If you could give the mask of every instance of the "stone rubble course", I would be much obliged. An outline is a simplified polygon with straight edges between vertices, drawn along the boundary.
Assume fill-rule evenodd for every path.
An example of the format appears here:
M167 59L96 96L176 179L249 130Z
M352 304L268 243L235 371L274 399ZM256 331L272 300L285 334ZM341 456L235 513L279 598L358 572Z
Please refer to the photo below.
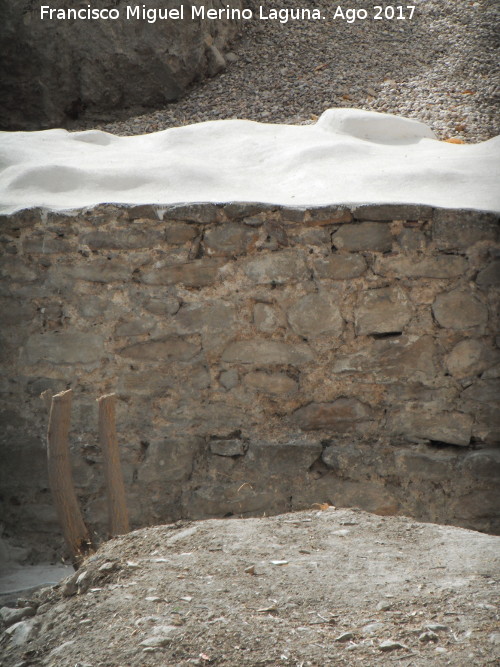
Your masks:
M71 451L75 482L88 521L99 537L106 535L106 515L101 454L98 448L96 397L116 391L118 435L132 526L180 519L271 513L300 509L317 502L358 506L377 513L400 514L497 533L500 468L498 284L482 278L498 258L498 217L470 211L444 211L418 206L298 209L240 204L154 208L105 205L68 214L29 210L1 218L4 253L0 306L5 315L2 330L2 461L0 479L6 510L5 529L37 544L41 553L59 532L46 478L45 439L48 415L40 393L74 388Z
M276 21L253 19L239 25L240 38L224 56L228 64L224 72L191 88L183 99L150 113L121 121L116 120L119 109L114 111L111 122L106 123L90 118L74 122L74 129L96 128L122 135L149 133L171 127L217 119L244 118L261 122L295 124L313 122L327 109L338 107L366 109L413 118L428 124L440 139L455 138L468 143L483 141L500 134L498 46L499 42L499 9L497 0L479 0L465 3L448 0L414 0L415 14L412 20L367 20L348 23L331 17L339 5L328 0L304 0L300 8L318 9L327 19L319 21L291 21L283 24ZM371 9L364 0L349 0L349 9ZM289 0L277 0L271 4L277 9L290 9ZM248 0L243 4L252 8L257 17L259 2Z
M125 665L189 667L214 664L229 667L280 665L323 667L327 665L386 667L394 663L419 667L437 666L496 665L500 657L497 577L500 538L454 527L424 524L402 517L384 517L318 503L314 509L275 517L187 522L146 528L109 541L58 586L40 591L15 609L0 609L0 646L3 667L33 664L42 667ZM212 442L221 460L240 453L228 439L226 455Z

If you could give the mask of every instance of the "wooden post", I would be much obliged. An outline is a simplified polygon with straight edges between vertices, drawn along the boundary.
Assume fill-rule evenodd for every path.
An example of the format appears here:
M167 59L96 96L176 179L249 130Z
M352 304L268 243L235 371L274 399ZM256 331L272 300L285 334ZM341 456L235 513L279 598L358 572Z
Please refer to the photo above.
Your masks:
M53 396L51 402L48 431L48 469L49 483L63 535L72 555L74 564L78 566L86 554L92 551L92 544L88 530L83 520L73 484L69 453L69 444L68 437L71 419L72 389Z
M104 469L107 491L110 535L115 536L129 532L129 522L125 496L125 491L116 434L115 415L115 394L103 395L98 399L99 411L99 439L104 461Z

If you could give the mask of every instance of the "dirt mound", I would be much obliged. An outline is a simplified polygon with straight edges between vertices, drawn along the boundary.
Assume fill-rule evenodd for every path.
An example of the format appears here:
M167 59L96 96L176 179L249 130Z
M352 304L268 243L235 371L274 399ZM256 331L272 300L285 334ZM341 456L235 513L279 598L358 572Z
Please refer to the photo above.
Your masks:
M4 667L42 665L62 667L230 665L288 665L296 667L335 665L459 665L494 665L500 657L500 633L496 630L495 576L498 572L500 538L458 528L419 523L403 517L379 517L356 510L325 508L267 518L183 522L140 530L106 543L80 570L57 587L41 591L18 612L14 624L8 610L1 611L8 626L0 641Z

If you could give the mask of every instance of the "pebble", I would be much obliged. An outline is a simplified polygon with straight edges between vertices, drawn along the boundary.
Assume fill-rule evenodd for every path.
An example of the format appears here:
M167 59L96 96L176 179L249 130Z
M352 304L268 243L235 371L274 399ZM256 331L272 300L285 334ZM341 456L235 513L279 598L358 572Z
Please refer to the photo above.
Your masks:
M363 633L368 634L373 634L384 628L384 624L383 623L375 622L376 623L372 623L365 625L362 629Z
M381 651L387 652L400 649L407 649L407 647L401 643L390 640L386 640L381 643L378 647Z
M163 108L126 120L98 124L91 119L76 121L72 129L100 129L120 135L141 134L214 119L238 118L275 123L306 124L328 108L351 107L396 114L428 123L440 139L458 136L468 143L487 140L500 132L500 106L494 102L497 66L495 1L490 0L479 3L448 3L444 12L441 0L428 0L418 3L413 19L403 21L367 20L350 25L332 18L332 0L315 0L314 5L328 18L323 21L290 21L284 24L256 19L243 22L240 38L224 56L228 66L224 73L190 88L184 98ZM279 10L289 8L289 0L274 0L272 6ZM348 7L366 9L365 0L350 0Z
M354 633L352 632L346 632L334 639L335 642L339 642L340 643L349 641L353 639L354 637Z
M437 624L426 624L425 628L430 631L435 632L444 631L448 631L451 629L447 626L442 624L435 623Z
M437 642L439 641L439 637L436 633L431 631L429 631L422 633L419 637L419 641L424 643L427 642Z

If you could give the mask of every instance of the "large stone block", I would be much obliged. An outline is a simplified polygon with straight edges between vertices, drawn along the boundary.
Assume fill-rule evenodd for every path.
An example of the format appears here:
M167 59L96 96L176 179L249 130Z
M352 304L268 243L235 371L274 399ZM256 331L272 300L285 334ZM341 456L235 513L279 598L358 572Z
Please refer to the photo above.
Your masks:
M177 332L182 333L213 332L221 331L230 332L234 327L236 320L236 310L233 305L222 301L205 301L198 303L184 304L177 313L174 319Z
M229 223L209 228L205 233L203 242L208 255L228 257L241 254L246 252L254 245L258 238L259 234L256 230L241 224Z
M81 363L85 364L97 362L107 356L104 349L104 337L98 334L75 332L50 332L42 334L34 334L28 338L24 351L24 361L29 364L44 362L55 364L72 364Z
M150 229L109 229L102 231L93 231L83 236L82 243L86 245L93 250L108 249L134 249L152 247L156 244L161 237L161 232Z
M384 333L401 332L412 317L412 308L404 291L398 287L388 287L369 290L361 294L355 312L355 327L357 335L377 334Z
M432 228L432 238L437 248L444 250L467 250L476 243L482 241L494 241L498 239L500 231L498 217L492 214L475 211L459 211L442 209L435 212Z
M132 267L128 265L120 259L100 259L75 265L73 264L67 264L55 268L56 276L60 277L64 280L70 280L75 279L99 283L122 282L130 278L132 271Z
M367 405L355 398L338 398L334 402L328 403L312 403L297 410L293 413L292 421L305 431L314 430L331 429L337 432L344 432L355 428L357 423L373 419L373 414L371 408Z
M182 438L168 438L155 440L150 443L145 454L145 460L138 468L138 482L144 485L145 492L149 484L159 484L163 487L170 482L185 482L190 476L193 470L194 458L203 446L203 439L195 436L186 435Z
M197 226L188 223L178 222L168 222L164 229L164 239L168 245L182 245L191 241L194 240L199 233Z
M215 204L211 203L196 203L194 204L184 204L168 206L163 208L163 220L167 221L176 220L186 221L192 223L211 224L219 221L220 218L221 208Z
M367 268L366 261L362 255L354 254L341 254L337 253L333 255L315 260L314 267L318 278L322 279L341 280L345 280L355 278L364 274Z
M491 367L500 360L500 351L494 349L487 345L485 341L474 339L466 339L459 342L446 357L445 362L449 373L454 377L461 379L478 375Z
M353 217L357 220L381 221L404 220L411 220L411 221L432 219L433 213L433 209L431 206L414 204L373 204L371 205L364 205L356 207L353 211Z
M250 259L243 264L243 270L246 276L256 284L266 284L270 283L279 284L285 284L302 281L308 278L308 270L303 258L296 251L284 251L280 252L264 254Z
M426 440L441 442L461 446L469 445L472 432L473 419L470 415L455 411L443 412L436 412L431 409L427 411L422 407L417 411L413 409L399 412L391 417L388 430L394 435L407 437L411 442Z
M381 257L377 258L374 265L374 272L383 276L389 276L413 278L452 278L464 275L467 269L467 260L462 256L445 255L426 257L422 259L418 259L408 256L397 256Z
M493 261L489 264L483 269L479 272L476 278L476 282L480 287L485 288L496 286L500 286L500 259L498 259Z
M458 288L452 291L439 294L436 298L432 306L432 311L437 322L444 328L457 329L466 329L478 326L486 326L488 319L488 311L486 307L473 293Z
M425 451L410 449L401 449L396 451L394 456L397 472L406 480L418 478L424 481L431 480L434 482L442 482L455 476L456 472L455 468L458 458L454 453L448 454L444 452L432 451L430 447Z
M28 302L22 303L13 299L7 298L0 298L0 309L2 321L4 326L13 325L17 325L33 320L35 313L35 308L33 304Z
M33 282L39 277L36 270L31 266L22 262L19 258L7 257L4 256L0 265L0 277L7 279L12 282L27 283Z
M338 307L330 297L320 294L310 294L303 297L289 308L287 315L290 324L295 333L305 338L314 338L323 335L340 336L344 326L344 321L341 315Z
M213 259L202 259L182 264L168 265L160 268L147 271L142 275L141 280L143 283L151 285L165 285L182 284L188 287L205 287L211 285L216 281L219 269L223 263L219 260Z
M178 337L173 336L162 340L153 340L132 345L124 348L118 351L118 355L131 359L146 361L159 361L173 359L180 361L189 361L200 352L201 346Z
M498 405L500 411L500 379L491 379L489 380L480 380L474 383L465 389L461 395L461 398L487 404Z
M163 394L169 389L177 389L190 391L204 389L210 386L210 374L204 365L195 363L181 368L150 369L146 371L140 370L125 372L120 378L118 386L120 394L134 394L148 396L155 396Z
M390 251L392 247L392 237L390 228L388 224L381 222L364 222L356 224L344 224L332 237L332 243L336 248L351 251Z
M264 339L251 339L253 340L238 341L231 343L224 351L222 355L222 361L229 363L251 364L256 366L265 365L287 365L298 366L310 362L314 359L314 355L308 346L304 344L293 345L278 341L271 341Z
M480 479L496 479L500 478L500 449L496 448L489 448L471 452L461 461L461 471Z
M276 442L251 442L244 461L246 470L251 471L258 481L265 479L282 482L287 486L290 478L294 476L299 476L303 479L310 467L321 455L322 447L319 442L313 442L296 438L290 438L286 443Z
M339 353L332 365L332 371L338 373L374 373L379 380L397 378L401 379L410 378L421 381L434 379L437 371L435 360L437 350L433 336L424 336L415 340L410 337L403 336L390 339L375 340L369 347L365 347L359 352L342 357Z

